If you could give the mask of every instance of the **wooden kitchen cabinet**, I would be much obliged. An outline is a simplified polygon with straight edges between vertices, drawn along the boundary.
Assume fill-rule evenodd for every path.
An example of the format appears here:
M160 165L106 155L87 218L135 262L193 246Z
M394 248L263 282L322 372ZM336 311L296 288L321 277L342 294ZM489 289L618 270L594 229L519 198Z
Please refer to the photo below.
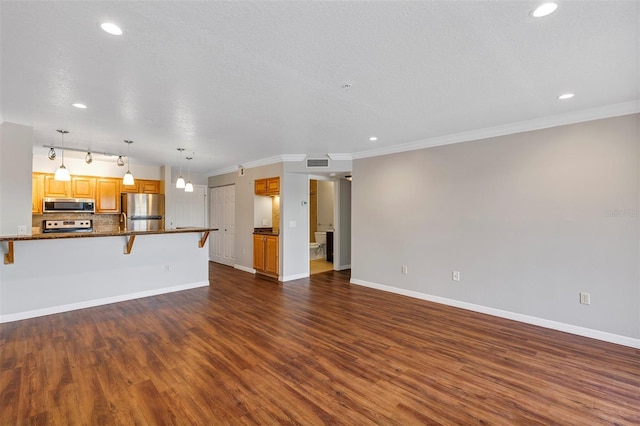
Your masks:
M161 194L161 182L157 180L138 180L138 191L142 193L155 194Z
M82 176L72 176L70 181L56 181L53 174L43 175L43 198L94 198L95 188L95 178Z
M140 180L138 179L134 179L134 184L132 185L125 185L120 179L121 185L121 192L126 193L138 193L139 191L139 186Z
M268 196L275 195L279 195L280 189L280 177L272 177L270 178L259 179L255 180L255 194Z
M93 199L95 196L95 178L89 177L80 176L76 176L71 178L71 192L70 196L73 198L88 198Z
M254 268L257 272L277 277L279 272L279 259L278 236L274 235L266 235L254 234Z
M43 200L44 178L44 174L34 173L32 175L32 214L38 214L42 213L43 207Z
M69 197L71 192L71 185L70 181L56 181L53 174L44 175L44 189L43 194L44 198L54 197L61 198Z
M120 213L120 188L121 180L118 178L97 178L95 186L96 203L95 208L95 213Z

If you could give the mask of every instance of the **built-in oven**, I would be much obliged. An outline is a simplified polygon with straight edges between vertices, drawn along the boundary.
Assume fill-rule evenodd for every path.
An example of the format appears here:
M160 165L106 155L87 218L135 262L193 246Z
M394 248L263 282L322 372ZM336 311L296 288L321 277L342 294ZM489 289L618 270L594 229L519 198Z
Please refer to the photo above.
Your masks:
M44 198L43 203L43 212L46 213L95 213L95 199L73 198Z

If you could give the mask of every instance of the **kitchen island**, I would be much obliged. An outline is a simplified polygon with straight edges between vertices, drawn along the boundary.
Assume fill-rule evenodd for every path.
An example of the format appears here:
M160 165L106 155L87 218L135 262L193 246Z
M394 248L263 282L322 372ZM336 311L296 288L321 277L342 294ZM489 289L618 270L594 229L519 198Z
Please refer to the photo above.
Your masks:
M208 285L208 260L207 235L217 229L203 228L183 228L179 229L148 231L129 231L117 230L104 232L42 233L27 235L0 236L0 246L3 253L4 262L0 264L0 322L12 321L187 289Z

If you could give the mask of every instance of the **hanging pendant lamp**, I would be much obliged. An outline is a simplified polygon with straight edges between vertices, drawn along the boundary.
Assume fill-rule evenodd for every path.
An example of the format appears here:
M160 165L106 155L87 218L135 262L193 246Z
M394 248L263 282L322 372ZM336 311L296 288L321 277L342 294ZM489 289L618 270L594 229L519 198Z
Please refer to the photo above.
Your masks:
M61 135L62 140L61 155L61 165L56 171L54 176L54 180L61 181L70 181L70 173L66 168L64 164L64 135L70 133L65 130L57 130Z
M185 186L185 192L193 192L194 190L193 186L191 182L190 175L190 165L189 163L188 179L189 179ZM192 161L193 157L186 157L186 159L190 161L191 159Z
M124 176L123 179L123 184L126 185L134 185L134 178L129 168L130 166L130 145L134 142L131 140L124 140L125 144L126 142L128 146L127 159L127 171Z
M182 148L177 148L180 154L180 174L177 180L176 181L176 188L179 189L184 189L185 187L185 181L182 175L182 152L186 149Z

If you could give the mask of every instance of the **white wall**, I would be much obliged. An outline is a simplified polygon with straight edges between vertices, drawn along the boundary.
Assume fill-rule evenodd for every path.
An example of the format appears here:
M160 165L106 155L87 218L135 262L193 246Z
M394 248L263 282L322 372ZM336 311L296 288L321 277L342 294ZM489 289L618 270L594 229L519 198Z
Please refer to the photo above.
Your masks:
M281 260L281 281L287 281L309 276L309 270L309 180L307 175L295 173L285 173L281 186Z
M127 170L127 166L121 167L117 166L116 162L116 158L110 159L94 159L91 164L87 164L83 158L76 158L65 155L65 166L69 171L71 175L78 175L108 177L123 177ZM60 165L61 159L59 151L55 160L49 160L47 156L40 149L36 149L33 155L33 172L54 173ZM132 163L130 170L135 178L141 179L160 180L164 178L162 170L160 166L152 166ZM30 161L31 163L31 147L29 147Z
M3 122L0 126L0 235L17 235L19 226L26 226L27 234L31 234L31 192L33 128L31 127L7 122Z
M201 233L137 235L131 254L123 255L123 248L126 243L126 237L106 237L19 241L14 242L15 263L8 265L0 264L1 277L0 322L10 321L156 294L208 285L208 247L197 248Z
M334 245L334 268L338 270L349 269L351 266L351 217L352 213L351 208L351 182L344 179L339 179L335 184L337 204L335 216L337 217L336 226L336 231Z
M631 115L403 153L355 160L353 169L352 278L354 283L376 286L517 318L607 340L640 343L640 234L639 115ZM591 305L579 304L579 292L591 293ZM461 282L451 281L452 270L461 271ZM401 265L408 265L408 275L401 275Z
M319 180L317 184L317 231L330 231L334 230L334 212L335 200L334 181L327 181Z
M208 215L207 186L203 185L194 185L194 192L185 192L184 189L178 189L174 186L166 188L165 192L168 198L172 200L171 204L166 206L166 211L165 226L169 229L174 229L180 227L207 227Z
M264 196L260 196L256 195L254 198L254 227L272 227L273 215L273 202L271 197Z

